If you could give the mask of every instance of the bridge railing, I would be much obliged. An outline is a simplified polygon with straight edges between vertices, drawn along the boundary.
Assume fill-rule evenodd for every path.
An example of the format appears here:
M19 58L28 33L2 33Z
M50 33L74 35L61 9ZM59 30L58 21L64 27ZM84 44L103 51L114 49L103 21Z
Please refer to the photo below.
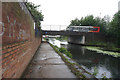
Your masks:
M69 27L66 25L42 25L42 30L53 31L68 31L81 32L99 32L100 31L100 27L94 26L69 26Z
M66 27L67 29L68 25L42 25L41 29L43 30L56 31L66 31Z

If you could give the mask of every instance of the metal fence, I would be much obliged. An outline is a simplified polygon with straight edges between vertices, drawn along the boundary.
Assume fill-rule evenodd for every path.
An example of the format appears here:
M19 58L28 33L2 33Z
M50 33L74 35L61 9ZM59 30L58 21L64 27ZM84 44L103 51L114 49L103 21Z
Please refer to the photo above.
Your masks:
M42 30L44 30L57 31L66 31L66 27L67 29L68 25L42 25L41 29L42 27Z

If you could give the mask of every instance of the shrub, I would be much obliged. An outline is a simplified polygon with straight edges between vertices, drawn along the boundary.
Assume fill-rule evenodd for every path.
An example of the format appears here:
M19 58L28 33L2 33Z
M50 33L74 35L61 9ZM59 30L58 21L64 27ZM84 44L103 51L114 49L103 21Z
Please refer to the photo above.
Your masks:
M63 47L59 48L59 50L60 52L65 54L69 57L72 58L72 55L66 48Z
M62 48L59 48L59 51L62 53L68 52L66 51L68 50L63 47L60 47Z

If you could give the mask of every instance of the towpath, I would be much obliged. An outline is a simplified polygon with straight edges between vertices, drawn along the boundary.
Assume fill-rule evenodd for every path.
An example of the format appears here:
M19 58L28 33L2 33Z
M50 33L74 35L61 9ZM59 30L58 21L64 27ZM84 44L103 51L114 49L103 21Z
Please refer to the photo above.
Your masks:
M25 70L24 78L76 78L76 77L67 66L64 61L62 61L61 57L58 55L48 43L42 43L40 47L34 57L32 61L26 71Z

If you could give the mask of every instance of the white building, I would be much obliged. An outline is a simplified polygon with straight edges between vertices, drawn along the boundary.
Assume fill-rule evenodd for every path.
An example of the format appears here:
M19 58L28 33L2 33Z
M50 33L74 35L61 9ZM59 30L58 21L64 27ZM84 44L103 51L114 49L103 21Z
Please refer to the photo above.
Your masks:
M120 11L120 0L118 3L118 11Z

